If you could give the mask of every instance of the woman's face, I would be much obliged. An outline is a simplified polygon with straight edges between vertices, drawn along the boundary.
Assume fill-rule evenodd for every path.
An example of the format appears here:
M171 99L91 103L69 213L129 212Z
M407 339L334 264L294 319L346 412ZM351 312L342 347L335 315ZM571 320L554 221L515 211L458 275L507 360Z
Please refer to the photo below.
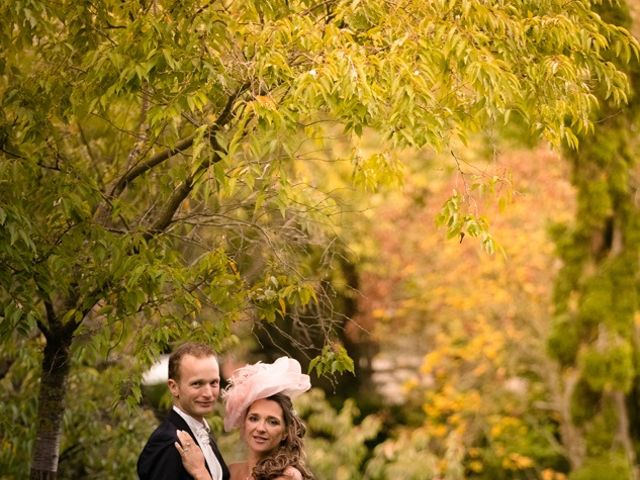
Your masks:
M285 425L282 408L275 400L261 399L255 401L249 408L244 423L244 438L248 448L260 457L263 457L276 448L285 437Z

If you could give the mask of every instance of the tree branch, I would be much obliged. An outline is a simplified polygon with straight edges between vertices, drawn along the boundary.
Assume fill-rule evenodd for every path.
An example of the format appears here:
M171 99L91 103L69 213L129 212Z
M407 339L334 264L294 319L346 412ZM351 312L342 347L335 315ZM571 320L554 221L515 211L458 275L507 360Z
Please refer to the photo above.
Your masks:
M207 133L210 141L214 149L212 156L209 160L203 161L195 171L188 178L183 181L173 193L160 213L158 217L149 230L144 236L145 240L148 240L157 234L164 231L170 224L176 211L191 192L195 183L195 179L205 170L222 159L219 153L220 147L214 135L216 131L230 121L233 105L238 96L249 86L245 84L236 91L236 93L229 98L223 111L214 124L209 128ZM193 136L182 141L174 149L183 144L191 146L193 142ZM146 163L149 163L160 155L169 155L172 150L168 150L155 156ZM184 146L183 150L189 147Z
M220 161L222 157L216 152L211 159L202 163L193 174L183 181L173 193L162 211L156 221L148 232L144 236L145 240L148 240L158 233L162 232L168 227L172 220L175 213L181 205L182 201L186 199L192 190L194 185L195 179L201 172L205 170L211 165Z
M0 147L0 151L14 158L20 159L22 160L26 160L26 158L18 154L14 153L11 152L2 147Z
M195 139L195 134L180 141L174 146L156 154L145 162L138 165L131 169L122 176L113 188L110 194L111 198L119 196L130 183L159 164L188 149L192 146ZM248 85L242 85L234 94L230 96L224 109L215 122L209 126L206 134L210 136L229 122L233 105L235 101L246 89Z
M207 133L214 148L214 152L210 159L202 162L193 174L188 177L173 193L149 230L145 234L143 238L147 241L165 230L170 224L176 212L185 198L189 195L193 188L195 180L201 173L215 163L221 160L220 148L213 134L220 128L228 123L231 119L233 106L237 98L249 87L247 83L238 89L233 95L229 97L224 109L214 124L209 127ZM112 195L119 195L131 181L160 163L191 147L195 138L193 135L182 140L174 147L155 155L146 162L131 170L121 178L112 191ZM109 282L104 282L86 297L96 299L90 308L84 308L79 321L71 321L63 327L66 332L72 333L80 324L85 317L99 301L107 290ZM130 254L137 254L137 249L132 247ZM41 325L42 332L48 332L45 326ZM55 321L55 315L51 304L51 312ZM107 204L111 198L106 198ZM45 306L48 305L45 299Z
M37 320L36 324L37 322L38 327L48 341L51 341L51 334L49 329L39 320Z
M136 166L128 171L125 175L120 178L110 193L110 198L118 197L131 182L151 169L159 164L181 152L186 150L192 146L196 135L192 135L177 143L175 146L168 149L155 155L145 162Z
M7 374L16 360L16 356L12 356L8 358L4 358L0 359L0 380L2 380Z
M42 288L38 287L38 290L43 301L45 308L47 320L50 327L53 327L57 322L57 320L53 305L48 295ZM37 324L39 328L45 336L45 337L49 342L51 339L51 330L42 322L38 319Z

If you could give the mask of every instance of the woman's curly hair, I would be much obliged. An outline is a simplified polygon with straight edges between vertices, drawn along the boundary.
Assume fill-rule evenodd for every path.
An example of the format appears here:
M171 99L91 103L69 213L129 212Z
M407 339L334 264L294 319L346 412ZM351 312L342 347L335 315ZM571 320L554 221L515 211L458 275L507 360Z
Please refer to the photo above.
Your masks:
M291 466L300 471L304 480L313 480L314 478L312 474L305 465L305 456L303 438L306 432L306 428L302 421L295 412L290 398L286 395L282 393L278 393L266 398L279 404L282 410L285 427L285 437L277 448L266 457L259 461L253 469L252 473L255 480L270 480L283 475L287 467Z

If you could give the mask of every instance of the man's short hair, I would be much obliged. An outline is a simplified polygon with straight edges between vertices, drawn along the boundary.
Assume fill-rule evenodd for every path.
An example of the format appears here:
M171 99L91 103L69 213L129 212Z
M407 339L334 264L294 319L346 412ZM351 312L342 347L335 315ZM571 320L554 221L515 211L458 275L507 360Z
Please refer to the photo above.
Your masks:
M196 357L196 358L215 357L216 355L215 351L208 345L200 343L188 342L181 345L172 352L169 358L168 367L168 379L179 380L181 360L183 356L188 355Z

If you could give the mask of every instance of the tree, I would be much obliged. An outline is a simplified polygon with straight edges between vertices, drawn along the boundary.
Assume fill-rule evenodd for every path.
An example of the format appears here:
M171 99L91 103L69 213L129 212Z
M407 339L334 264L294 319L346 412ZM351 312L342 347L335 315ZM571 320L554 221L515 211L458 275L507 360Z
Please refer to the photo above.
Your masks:
M601 99L594 135L581 137L579 149L566 149L566 156L572 168L571 177L577 193L578 204L574 221L556 226L554 233L558 254L564 264L555 284L555 312L554 327L549 338L549 349L558 362L562 375L561 388L565 399L562 420L563 441L575 472L570 478L585 480L607 477L639 479L637 467L639 431L637 426L639 373L637 360L640 350L637 334L639 254L640 229L637 199L637 166L638 144L634 130L638 126L640 74L638 62L636 58L626 68L632 81L633 93L626 108L621 109ZM623 2L600 7L599 14L613 23L628 27L632 24L627 6Z
M545 338L550 322L551 278L557 267L553 244L547 235L548 222L570 219L574 202L571 187L566 177L569 170L559 155L542 146L531 151L513 147L513 143L491 137L490 149L477 148L486 140L485 134L475 143L444 154L451 167L421 171L424 154L409 161L414 166L402 194L394 195L394 201L383 201L370 217L376 222L369 235L380 248L367 268L361 268L362 297L367 300L358 317L381 345L376 364L388 366L377 370L377 379L389 402L399 404L391 412L389 439L375 448L376 461L367 469L383 478L511 479L528 478L562 478L568 467L557 437L557 418L553 399L554 362L546 353ZM457 190L479 217L491 219L491 232L500 246L501 254L489 255L482 252L483 240L464 237L446 243L443 231L436 231L434 223L443 206L451 202L451 190Z
M1 62L0 173L0 296L2 303L0 336L9 353L27 344L41 348L39 392L31 468L31 478L56 478L66 383L71 369L84 351L99 352L109 362L116 353L137 357L122 395L137 400L137 374L175 340L190 337L206 338L222 349L232 340L229 326L244 315L267 321L315 301L314 272L304 268L305 244L323 244L320 226L333 198L313 183L313 153L307 141L322 138L322 122L336 122L354 139L371 127L384 139L382 150L363 156L356 149L350 158L357 177L370 189L387 172L398 168L393 149L406 146L442 148L450 140L487 123L516 118L553 143L575 143L576 134L591 128L589 113L597 102L593 90L603 84L605 97L617 104L627 97L627 78L610 60L611 51L628 60L636 46L628 33L593 14L589 1L502 2L440 1L362 2L285 0L228 2L96 0L90 3L19 0L0 5L0 37L4 54Z

